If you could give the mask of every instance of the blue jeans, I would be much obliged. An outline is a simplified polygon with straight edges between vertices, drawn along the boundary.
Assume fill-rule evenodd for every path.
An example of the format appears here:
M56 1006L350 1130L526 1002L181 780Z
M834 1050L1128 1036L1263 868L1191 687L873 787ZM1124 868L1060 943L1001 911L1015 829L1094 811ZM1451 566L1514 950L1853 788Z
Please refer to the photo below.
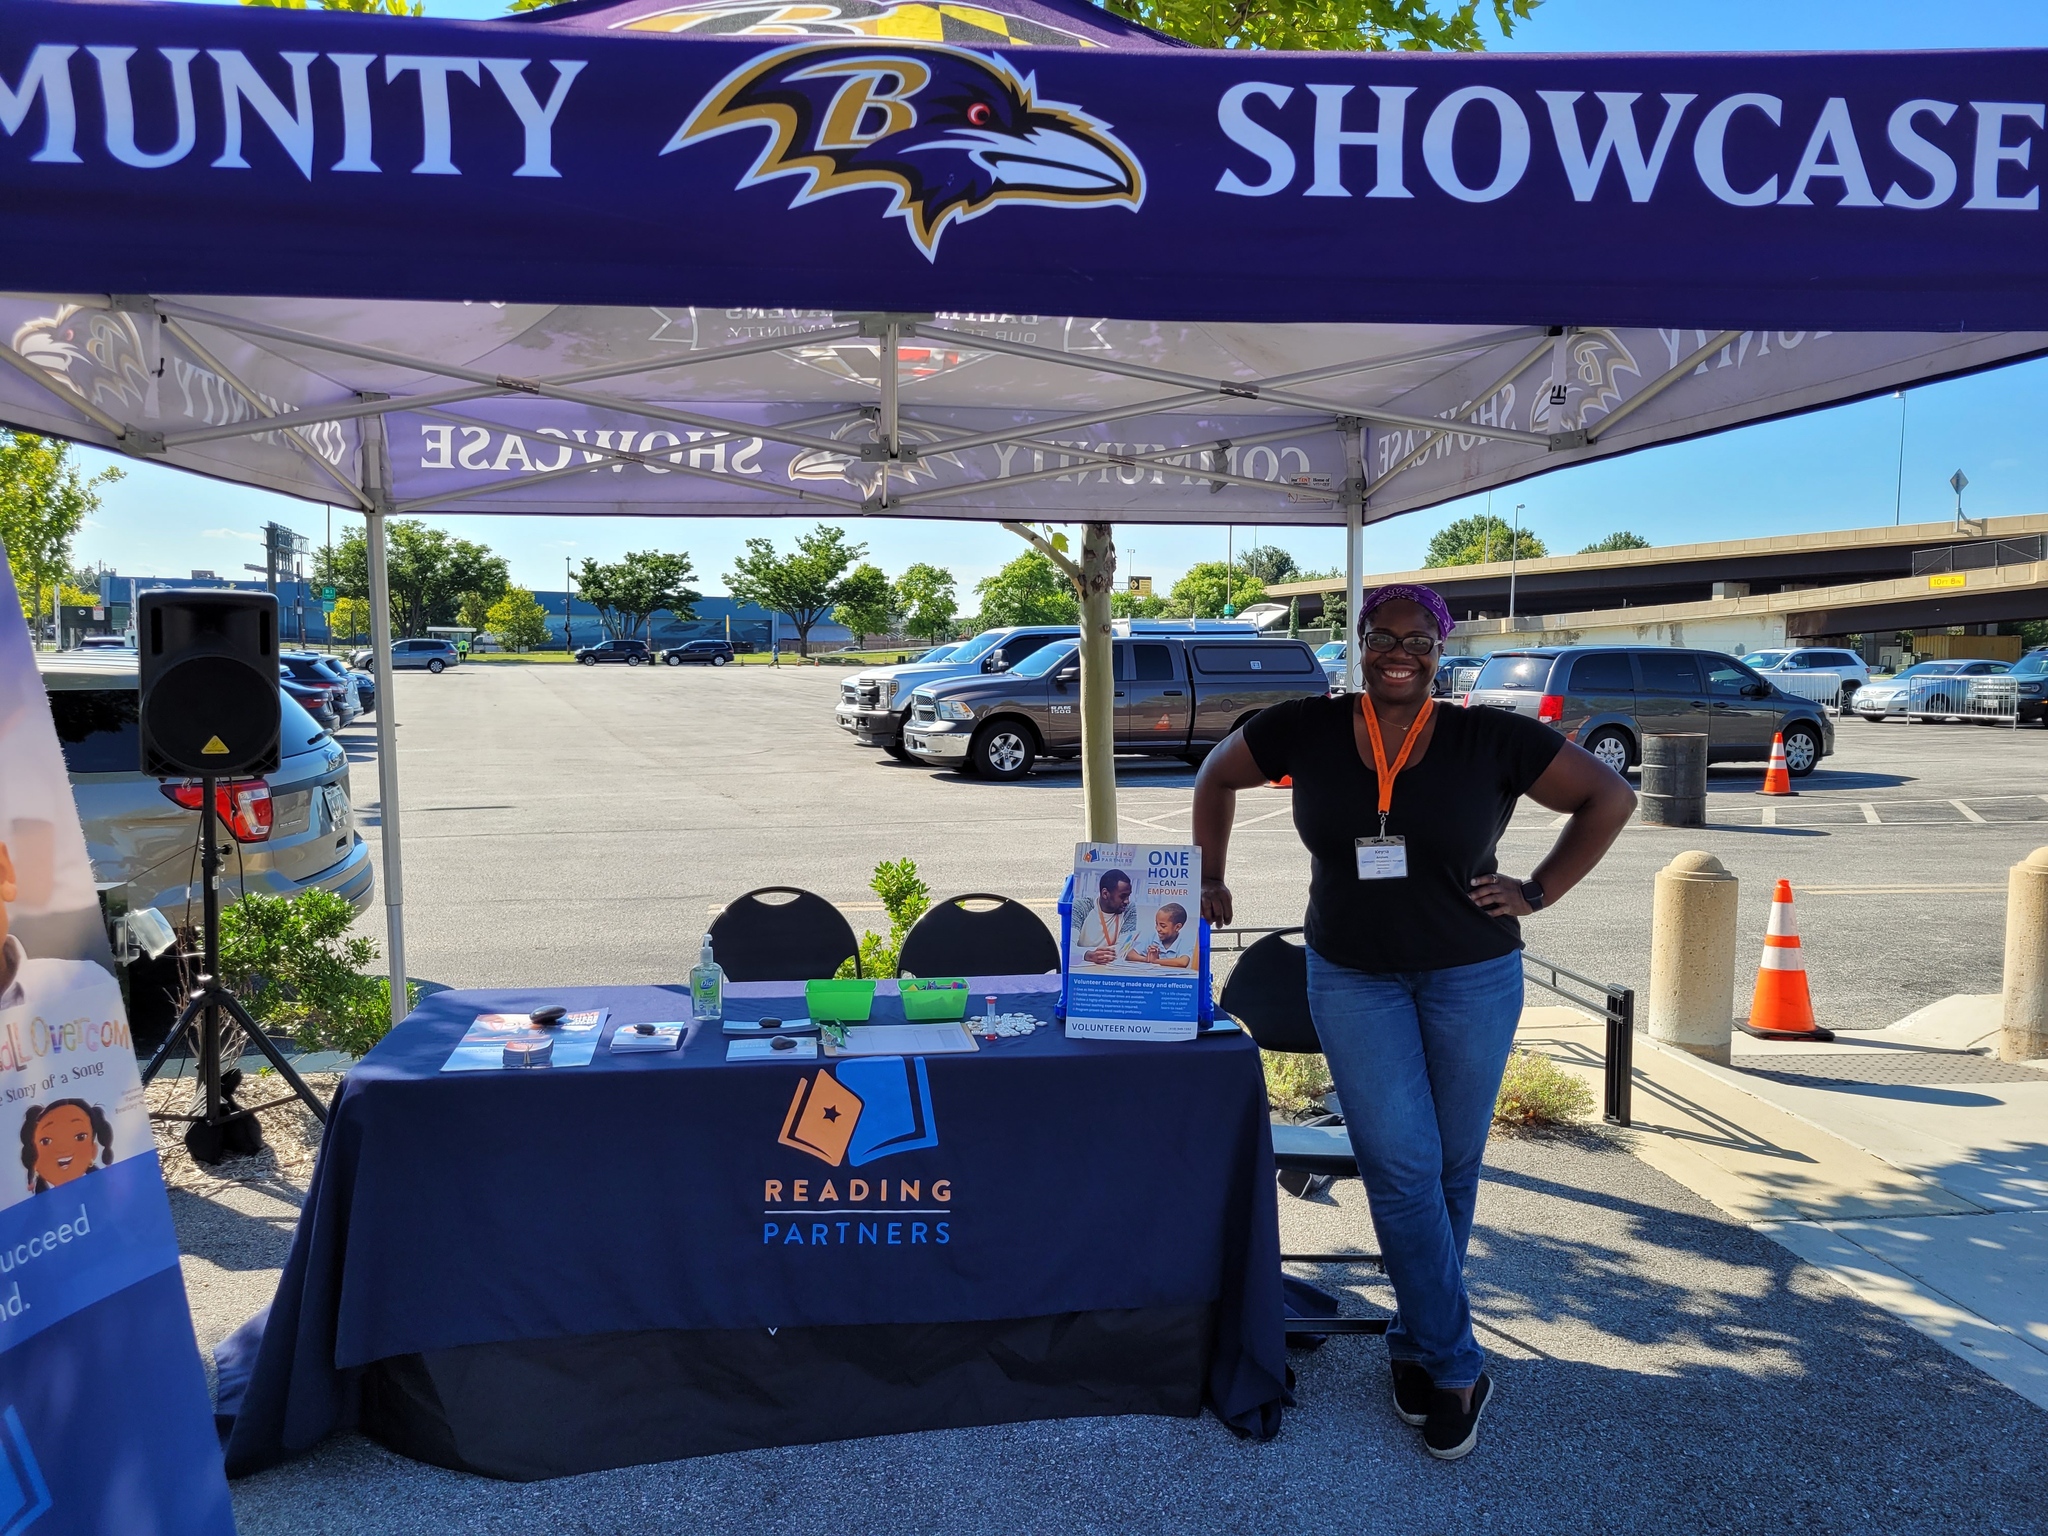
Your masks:
M1475 1384L1485 1358L1473 1335L1463 1271L1483 1154L1498 1090L1523 1003L1522 957L1518 952L1485 962L1429 971L1372 975L1333 963L1310 950L1307 957L1309 1002L1357 1158L1398 1311L1386 1337L1390 1357L1422 1364L1439 1387L1460 1388Z

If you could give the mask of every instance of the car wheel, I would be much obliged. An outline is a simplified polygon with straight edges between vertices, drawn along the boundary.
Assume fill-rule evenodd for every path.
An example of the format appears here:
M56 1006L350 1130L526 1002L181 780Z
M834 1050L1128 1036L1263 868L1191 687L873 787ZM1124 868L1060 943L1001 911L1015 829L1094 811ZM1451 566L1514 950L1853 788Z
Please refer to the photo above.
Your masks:
M722 654L716 654L711 659L711 664L716 667L721 667L727 664L730 658Z
M671 666L680 666L682 663L682 659L679 655L671 653L663 657L664 663Z
M630 655L626 658L627 664L631 667L636 667L640 665L642 658L637 655Z
M428 661L427 668L431 674L441 674L445 669L445 664L440 658L435 658Z
M1821 742L1811 726L1801 724L1783 733L1783 738L1787 768L1792 777L1806 777L1817 767L1821 754Z
M898 761L907 762L917 761L904 745L903 738L899 735L884 743L884 749L887 754Z
M594 666L596 663L596 657L586 655L577 657L578 664L589 666Z
M1631 753L1628 738L1620 731L1612 728L1602 730L1585 743L1585 750L1618 775L1624 775L1630 765Z
M1037 749L1028 728L1015 721L999 721L982 728L973 741L969 755L979 775L998 781L1013 781L1025 777L1032 768Z

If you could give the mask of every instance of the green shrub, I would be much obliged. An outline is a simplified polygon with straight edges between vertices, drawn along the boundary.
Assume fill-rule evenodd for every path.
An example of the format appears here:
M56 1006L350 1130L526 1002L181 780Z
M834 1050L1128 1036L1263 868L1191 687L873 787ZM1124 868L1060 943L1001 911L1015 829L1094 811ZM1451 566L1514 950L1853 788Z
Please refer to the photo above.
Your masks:
M1334 1087L1325 1058L1319 1054L1280 1053L1261 1051L1261 1061L1265 1076L1269 1104L1273 1109L1289 1113L1300 1113L1319 1107L1320 1101Z
M1499 1124L1523 1129L1569 1125L1590 1115L1593 1107L1593 1092L1583 1081L1558 1067L1545 1056L1518 1047L1510 1052L1495 1107L1494 1120Z
M248 894L221 912L221 977L262 1027L287 1032L304 1049L329 1049L357 1056L367 1053L391 1028L389 978L362 974L362 968L377 961L380 952L372 939L348 935L356 914L350 902L327 890L310 889L285 899ZM416 999L418 989L408 986L408 1005Z
M900 949L909 930L929 907L929 886L920 878L913 859L879 862L871 877L870 888L880 897L890 925L886 937L871 931L863 934L859 942L859 975L869 979L892 978L898 976ZM852 959L842 963L837 976L851 979L856 973Z

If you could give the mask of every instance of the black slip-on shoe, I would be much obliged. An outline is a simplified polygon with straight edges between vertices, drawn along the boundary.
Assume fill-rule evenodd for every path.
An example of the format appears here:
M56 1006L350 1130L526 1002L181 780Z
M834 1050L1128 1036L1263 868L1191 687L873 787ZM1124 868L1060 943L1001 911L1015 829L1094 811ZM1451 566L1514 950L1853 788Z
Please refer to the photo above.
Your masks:
M1390 1361L1395 1406L1398 1416L1408 1425L1421 1426L1427 1422L1434 1399L1435 1388L1428 1371L1415 1361L1394 1359Z
M1436 1388L1424 1428L1425 1448L1436 1459L1455 1460L1467 1455L1476 1443L1480 1418L1492 1395L1493 1387L1489 1376L1482 1372L1473 1388L1470 1409L1462 1407L1457 1393L1448 1389Z

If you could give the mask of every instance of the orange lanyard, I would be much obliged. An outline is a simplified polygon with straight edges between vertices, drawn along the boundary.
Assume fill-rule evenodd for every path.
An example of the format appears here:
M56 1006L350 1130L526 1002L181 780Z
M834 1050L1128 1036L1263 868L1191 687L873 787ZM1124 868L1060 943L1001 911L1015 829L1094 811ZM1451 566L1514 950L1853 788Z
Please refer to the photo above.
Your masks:
M1433 698L1426 698L1407 734L1400 751L1389 767L1375 709L1365 695L1360 693L1360 708L1367 725L1377 779L1381 836L1385 836L1386 820L1391 808L1395 778L1404 768L1430 717L1434 704Z

